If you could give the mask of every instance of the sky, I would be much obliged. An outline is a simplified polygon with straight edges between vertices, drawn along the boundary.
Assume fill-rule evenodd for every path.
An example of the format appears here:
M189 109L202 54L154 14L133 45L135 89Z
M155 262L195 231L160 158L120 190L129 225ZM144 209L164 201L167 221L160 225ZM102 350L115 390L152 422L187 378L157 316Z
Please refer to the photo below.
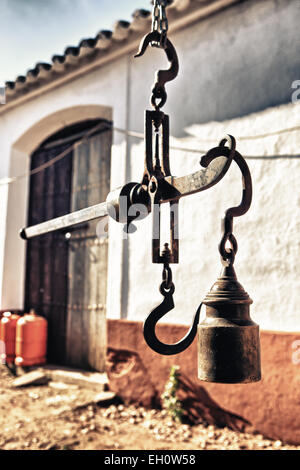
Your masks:
M121 19L131 21L131 15L136 8L152 9L150 0L0 0L0 82L14 80L19 75L25 75L29 68L33 68L37 62L50 62L53 54L62 54L67 46L77 46L81 39L94 36L102 29L112 29L114 22Z

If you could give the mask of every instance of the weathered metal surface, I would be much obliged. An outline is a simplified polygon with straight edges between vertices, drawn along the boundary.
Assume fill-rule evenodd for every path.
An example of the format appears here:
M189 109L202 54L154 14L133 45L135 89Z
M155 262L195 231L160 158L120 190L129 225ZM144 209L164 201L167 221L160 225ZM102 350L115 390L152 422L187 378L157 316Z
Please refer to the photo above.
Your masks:
M225 175L229 167L234 156L237 152L225 146L219 146L210 150L207 154L203 156L200 162L202 166L206 166L206 168L186 176L177 177L171 176L165 178L165 182L171 186L172 190L171 194L173 199L179 198L203 191L218 183ZM167 202L169 199L168 191L165 191L162 195L162 202ZM207 166L208 156L212 160Z
M155 330L157 322L166 314L175 307L173 297L175 289L174 283L172 281L172 272L169 264L174 261L174 255L169 248L168 243L165 243L162 255L155 261L164 263L162 275L162 282L160 286L160 292L164 298L161 304L151 311L144 323L143 332L145 340L149 347L160 354L167 355L172 355L177 354L185 350L193 341L197 332L197 327L200 315L201 305L198 308L194 317L191 327L185 337L176 343L172 344L166 344L162 342L157 338Z
M259 326L250 319L249 305L253 302L237 280L233 265L224 268L221 275L203 301L206 306L206 317L198 324L198 378L205 381L227 383L243 383L259 381L261 377L259 332Z
M167 243L166 243L161 257L164 264L162 276L162 282L160 286L160 292L164 298L161 304L153 310L150 313L144 323L143 332L145 340L149 347L160 354L167 355L172 355L177 354L185 350L193 341L197 332L197 327L200 315L201 303L197 310L192 325L185 337L176 343L172 344L167 344L160 341L157 337L155 332L156 324L161 318L175 307L173 297L175 289L174 283L172 281L172 272L169 266L171 257L171 253Z
M234 159L241 171L242 175L242 197L241 202L238 206L232 207L226 210L224 218L222 222L223 234L222 239L219 245L219 251L223 262L228 262L233 264L238 247L237 241L233 233L233 218L238 217L245 214L250 207L252 200L252 181L250 172L247 164L243 157L237 152L235 152ZM232 247L229 250L225 247L228 241Z
M66 229L75 225L106 216L108 214L106 201L101 203L90 207L87 207L79 211L61 216L39 224L23 229L20 234L23 239L28 239L45 234L55 231Z
M247 165L243 158L235 149L235 140L231 135L220 142L219 146L211 150L201 159L201 163L206 169L189 176L177 178L164 176L162 172L153 170L149 187L154 189L151 199L152 207L166 198L170 192L166 182L171 186L174 196L170 199L174 205L181 196L206 189L219 181L226 172L232 160L236 161L242 173L243 193L240 205L231 208L226 211L223 224L224 233L220 246L220 252L222 260L227 266L222 276L213 287L211 292L207 295L203 302L207 307L207 318L197 327L200 315L201 303L194 317L190 330L183 339L174 344L165 344L158 339L155 332L157 322L167 313L174 308L173 294L175 289L169 264L175 260L172 252L175 246L171 235L171 250L167 247L160 256L160 236L153 241L153 262L164 262L163 281L159 289L165 300L150 313L144 324L144 337L147 344L155 351L161 354L168 355L178 354L186 349L193 341L198 331L199 357L199 378L203 380L230 383L239 383L261 380L260 359L259 330L257 325L249 317L249 305L252 301L237 280L233 268L234 257L237 249L237 242L232 232L233 228L233 218L246 213L250 206L252 197L252 187L251 176ZM160 218L158 217L156 236L160 231ZM227 241L231 242L231 249L224 248ZM229 142L230 148L224 146ZM227 161L224 166L224 156Z
M175 49L173 45L170 40L166 37L165 43L163 47L161 47L161 34L157 31L152 31L143 37L141 41L138 53L133 57L139 57L143 55L149 45L156 44L166 52L167 58L170 63L169 69L165 70L160 70L156 72L154 84L152 90L151 103L154 109L157 110L161 108L165 103L167 98L167 94L165 88L165 84L170 81L176 78L178 74L179 68L179 64L177 54ZM159 99L160 100L158 103L155 101Z
M65 230L76 225L109 215L122 223L129 222L128 215L131 205L138 204L144 205L146 209L149 205L149 200L148 191L151 195L149 180L153 174L156 178L160 176L160 188L159 197L155 197L158 204L176 200L180 198L206 189L217 183L226 173L229 167L234 154L232 149L221 145L211 150L201 158L201 165L207 167L190 175L179 177L169 176L169 147L168 142L169 138L168 133L169 129L167 115L163 119L163 139L162 146L163 154L160 168L155 170L153 165L152 144L152 127L153 115L148 114L146 118L146 126L148 138L146 140L146 146L145 169L142 185L138 183L129 183L130 188L126 185L108 194L105 202L99 203L42 223L22 229L21 234L21 238L28 239L55 231L61 230ZM76 191L93 189L94 185L76 184ZM120 196L126 196L128 200L125 208L125 212L121 210L120 201ZM116 216L113 215L111 209L113 206ZM136 191L134 194L130 191L135 187ZM236 156L240 155L236 152Z

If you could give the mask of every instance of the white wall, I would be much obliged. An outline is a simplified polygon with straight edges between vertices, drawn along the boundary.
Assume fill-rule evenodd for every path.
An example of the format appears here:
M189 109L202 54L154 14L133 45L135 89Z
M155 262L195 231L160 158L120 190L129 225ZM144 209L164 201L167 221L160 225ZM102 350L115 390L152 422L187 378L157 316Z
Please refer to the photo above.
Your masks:
M181 137L185 135L184 128L195 123L205 123L211 121L222 121L260 111L269 107L290 102L292 92L291 83L299 77L300 63L298 26L300 22L300 9L298 0L248 0L237 4L190 26L170 36L177 50L179 61L179 73L177 79L166 85L168 99L164 109L172 116L171 129L173 136ZM145 106L149 106L149 96L156 68L166 68L167 62L163 51L150 47L142 58L132 59L131 108L137 112L131 113L130 127L142 131L141 112Z

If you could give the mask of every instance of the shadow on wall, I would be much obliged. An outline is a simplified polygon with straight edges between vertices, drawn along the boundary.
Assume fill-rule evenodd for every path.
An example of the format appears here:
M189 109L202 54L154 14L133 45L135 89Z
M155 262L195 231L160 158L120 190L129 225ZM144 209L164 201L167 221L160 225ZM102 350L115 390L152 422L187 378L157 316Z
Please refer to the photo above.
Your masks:
M151 381L150 376L139 355L135 352L127 350L120 350L109 348L107 354L107 371L109 382L109 387L126 405L133 404L140 405L147 408L152 407L161 407L161 402L159 393ZM220 427L226 427L238 431L243 431L251 425L247 420L222 408L214 401L203 387L196 384L187 378L184 374L180 374L179 383L179 388L177 392L178 398L182 403L187 421L193 424L198 424L203 423L213 425Z
M186 411L188 422L195 424L203 422L209 424L215 425L219 427L227 427L233 430L242 432L251 427L251 423L239 415L232 413L220 407L210 396L204 387L193 382L183 374L180 374L179 383L178 397L182 404L183 408Z
M107 354L107 361L106 368L109 381L109 387L111 391L115 392L118 397L120 397L125 404L135 404L147 407L147 408L160 406L159 397L157 391L151 381L148 373L142 361L137 353L126 350L122 350L108 349Z

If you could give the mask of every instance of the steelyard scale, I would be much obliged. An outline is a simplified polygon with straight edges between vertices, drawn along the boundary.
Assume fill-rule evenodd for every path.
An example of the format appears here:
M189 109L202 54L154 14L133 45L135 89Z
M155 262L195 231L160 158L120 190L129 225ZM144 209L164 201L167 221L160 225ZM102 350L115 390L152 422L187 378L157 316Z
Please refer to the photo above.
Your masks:
M177 53L173 45L167 36L168 25L164 0L154 0L152 30L142 40L136 57L142 57L149 45L164 50L170 65L167 70L160 70L156 73L151 98L152 110L145 111L145 159L144 172L140 183L131 182L109 193L105 202L21 230L21 237L25 240L57 230L63 229L108 215L118 222L125 224L124 229L129 233L131 224L137 217L141 218L141 211L133 211L134 207L143 207L143 218L152 213L153 218L152 249L152 262L163 264L162 279L159 291L163 297L162 303L152 310L145 321L143 330L145 341L151 349L162 355L174 355L182 352L192 343L198 331L198 376L200 380L224 383L244 383L257 381L261 379L259 328L250 318L249 309L252 300L238 281L233 266L238 247L233 231L233 220L247 212L251 204L252 196L252 183L248 165L236 148L235 138L230 135L225 136L216 147L209 150L200 160L201 169L190 175L178 177L171 175L169 161L169 116L160 110L166 102L167 96L165 88L166 83L176 78L179 68ZM227 209L222 224L222 238L218 247L223 267L221 274L196 311L191 328L183 339L174 344L165 344L158 339L155 330L157 322L174 307L173 295L175 290L170 265L178 263L179 257L179 243L177 231L178 213L178 203L180 198L208 189L219 182L229 169L233 160L238 166L242 175L243 190L241 203L237 206ZM160 205L167 202L170 204L170 240L161 251L160 228ZM206 317L199 323L202 304L206 305Z

